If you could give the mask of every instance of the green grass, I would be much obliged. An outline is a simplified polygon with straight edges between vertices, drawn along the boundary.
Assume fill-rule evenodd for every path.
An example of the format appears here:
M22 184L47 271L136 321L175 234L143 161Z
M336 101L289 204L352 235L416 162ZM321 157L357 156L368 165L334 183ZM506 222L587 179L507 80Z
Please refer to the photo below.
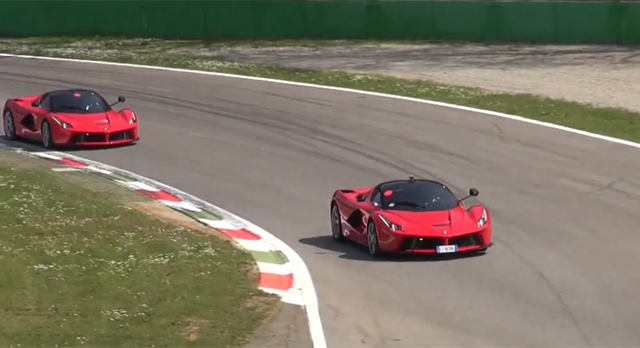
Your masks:
M52 347L238 347L249 341L254 331L268 318L279 303L278 299L257 290L253 271L254 263L249 255L233 246L230 242L154 218L130 207L132 202L144 202L144 198L115 185L88 181L86 173L58 174L33 164L26 165L22 155L17 161L2 154L0 167L0 346Z
M178 41L165 41L153 39L140 39L128 40L104 38L88 39L58 38L39 39L0 40L0 52L101 60L182 68L238 74L358 89L440 101L513 114L605 135L640 142L640 114L626 110L611 108L602 108L571 102L530 95L518 94L491 93L480 89L448 85L421 80L412 80L372 74L356 74L337 71L317 71L255 65L231 62L215 57L204 57L191 52L222 44L218 42ZM273 42L245 42L244 45L276 45L311 44L304 41L290 41L278 44Z
M269 47L329 47L363 45L384 45L407 44L414 45L439 43L439 40L402 40L358 39L337 40L325 39L289 39L267 40L237 39L188 40L154 39L127 39L112 37L97 37L93 38L81 37L32 37L34 38L8 39L5 42L19 42L31 44L68 44L91 41L96 44L105 47L119 46L120 47L127 46L135 48L139 48L140 44L147 46L162 46L173 45L195 47L250 47L254 48ZM464 42L446 42L449 44L464 44Z

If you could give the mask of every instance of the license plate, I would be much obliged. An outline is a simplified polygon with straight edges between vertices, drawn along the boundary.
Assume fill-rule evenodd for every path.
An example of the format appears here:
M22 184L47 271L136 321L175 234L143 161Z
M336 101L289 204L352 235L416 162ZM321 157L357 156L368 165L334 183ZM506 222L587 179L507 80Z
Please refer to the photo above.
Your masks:
M457 245L440 245L442 246L437 246L437 253L454 253L458 251Z

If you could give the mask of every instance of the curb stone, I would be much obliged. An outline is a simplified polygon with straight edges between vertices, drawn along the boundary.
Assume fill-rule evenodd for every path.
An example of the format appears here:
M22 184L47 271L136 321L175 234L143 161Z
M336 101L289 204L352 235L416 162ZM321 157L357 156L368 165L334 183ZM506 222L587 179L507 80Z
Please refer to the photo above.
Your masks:
M302 289L296 278L291 263L283 251L268 239L263 237L259 232L253 231L251 227L235 219L227 213L213 209L202 201L191 199L191 197L184 197L179 193L167 187L160 188L141 177L132 177L131 173L95 162L59 152L32 152L20 148L2 147L25 155L56 162L66 167L52 169L58 172L81 171L97 175L117 184L124 186L164 205L224 234L250 253L255 260L259 269L259 278L258 287L265 292L278 295L283 302L304 307L304 299L302 295Z

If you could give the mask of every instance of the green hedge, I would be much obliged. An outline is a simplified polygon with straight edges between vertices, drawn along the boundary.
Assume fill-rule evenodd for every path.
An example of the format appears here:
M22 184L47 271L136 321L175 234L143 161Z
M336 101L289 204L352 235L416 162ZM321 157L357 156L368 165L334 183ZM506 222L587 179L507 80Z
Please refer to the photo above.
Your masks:
M219 39L224 38L247 39L303 38L312 39L422 39L480 41L564 43L640 43L640 3L583 2L407 1L35 1L23 0L19 1L0 1L0 33L3 37L101 35L168 38Z

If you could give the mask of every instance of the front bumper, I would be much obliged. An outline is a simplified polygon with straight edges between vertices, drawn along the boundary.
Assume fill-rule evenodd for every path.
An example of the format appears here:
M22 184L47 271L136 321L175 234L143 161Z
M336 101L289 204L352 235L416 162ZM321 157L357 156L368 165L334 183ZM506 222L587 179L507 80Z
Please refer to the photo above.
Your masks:
M115 145L131 143L139 140L139 136L137 127L128 129L115 131L97 132L85 132L66 130L60 131L54 139L56 144L70 146L96 146Z
M456 252L462 252L484 250L492 246L492 242L486 233L482 232L477 232L451 237L429 237L407 236L403 236L395 246L394 251L399 253L420 254L433 254L437 253L437 246L452 245L456 245Z

